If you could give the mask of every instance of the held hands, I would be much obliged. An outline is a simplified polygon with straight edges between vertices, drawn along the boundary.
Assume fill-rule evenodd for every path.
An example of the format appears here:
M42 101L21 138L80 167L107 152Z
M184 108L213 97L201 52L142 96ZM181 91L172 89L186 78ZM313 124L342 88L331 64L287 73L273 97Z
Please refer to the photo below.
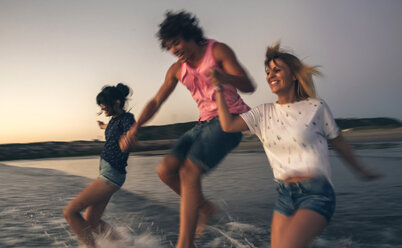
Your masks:
M130 128L127 132L120 136L119 143L120 149L124 152L126 152L132 149L133 148L136 141L136 131L134 128Z
M217 86L221 84L226 83L227 79L227 74L223 72L223 71L218 68L214 66L210 68L206 75L208 75L207 76L215 86Z

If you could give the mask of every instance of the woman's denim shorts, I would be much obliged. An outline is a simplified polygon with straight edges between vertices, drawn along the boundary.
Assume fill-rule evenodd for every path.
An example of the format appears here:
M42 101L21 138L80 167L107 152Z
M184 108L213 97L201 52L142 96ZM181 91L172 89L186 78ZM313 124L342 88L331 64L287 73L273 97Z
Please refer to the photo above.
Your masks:
M124 184L126 178L126 174L120 172L116 169L111 166L108 162L103 159L101 159L99 169L100 173L99 177L108 183L109 183L119 188Z
M220 125L219 119L216 117L212 120L200 123L182 135L170 152L171 155L183 160L187 158L201 169L205 173L206 173L213 169L228 153L240 143L242 136L242 132L228 133L223 131Z
M334 212L336 203L335 193L332 186L325 176L319 176L314 178L297 182L287 182L280 180L275 180L276 187L278 194L278 198L274 210L286 216L293 216L298 209L308 209L316 212L324 217L329 222Z

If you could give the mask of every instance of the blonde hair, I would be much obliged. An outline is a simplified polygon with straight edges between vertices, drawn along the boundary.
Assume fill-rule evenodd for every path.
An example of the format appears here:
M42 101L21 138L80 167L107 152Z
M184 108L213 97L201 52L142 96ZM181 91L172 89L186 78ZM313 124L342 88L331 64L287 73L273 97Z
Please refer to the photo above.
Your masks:
M312 76L315 75L321 75L321 72L316 69L319 66L309 66L302 63L300 59L293 55L280 49L280 42L278 42L273 45L268 47L266 53L265 66L268 67L271 60L276 64L276 59L280 59L289 67L291 72L296 78L295 88L297 99L305 99L309 97L316 98L316 93Z

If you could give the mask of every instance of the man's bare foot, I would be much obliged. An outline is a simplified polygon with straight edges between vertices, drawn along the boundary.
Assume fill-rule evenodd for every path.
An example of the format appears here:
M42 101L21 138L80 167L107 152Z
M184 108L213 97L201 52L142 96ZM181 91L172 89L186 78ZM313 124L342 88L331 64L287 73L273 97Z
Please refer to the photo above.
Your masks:
M202 205L200 209L200 213L198 219L195 235L196 238L200 238L202 236L205 229L205 226L208 221L212 215L213 215L219 210L218 206L217 206L211 202L206 200Z

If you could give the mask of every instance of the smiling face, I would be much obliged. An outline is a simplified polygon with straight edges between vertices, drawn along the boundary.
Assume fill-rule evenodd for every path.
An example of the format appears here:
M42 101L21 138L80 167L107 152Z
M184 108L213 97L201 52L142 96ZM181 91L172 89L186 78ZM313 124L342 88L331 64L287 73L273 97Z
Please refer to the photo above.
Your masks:
M181 37L177 37L170 40L165 41L164 45L170 53L177 57L180 61L185 62L190 59L194 52L194 44L196 47L196 43L192 40L188 41Z
M112 115L112 113L110 107L107 106L103 104L100 104L101 111L103 111L106 117L108 117Z
M280 59L277 59L269 61L269 66L266 66L266 79L273 93L279 95L284 95L293 94L295 90L295 85L296 77L292 73L289 67Z

